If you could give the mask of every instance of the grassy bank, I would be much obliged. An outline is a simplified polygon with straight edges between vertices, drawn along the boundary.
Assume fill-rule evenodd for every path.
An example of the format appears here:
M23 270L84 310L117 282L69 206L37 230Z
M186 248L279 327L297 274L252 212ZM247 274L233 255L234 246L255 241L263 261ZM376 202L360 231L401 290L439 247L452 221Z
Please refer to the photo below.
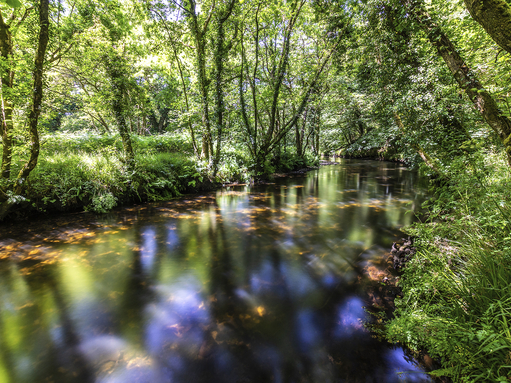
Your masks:
M103 135L86 133L76 134L59 133L43 136L38 165L31 174L25 196L15 196L9 190L12 186L6 181L0 181L0 200L16 203L10 213L10 218L23 218L31 215L85 210L100 213L106 212L119 205L172 199L186 193L208 190L224 183L250 181L255 175L250 172L251 162L243 147L237 147L226 144L223 149L217 174L213 178L207 162L197 160L187 137L179 134L169 134L154 136L133 136L133 144L136 155L136 169L130 172L123 160L121 139L118 135ZM313 158L300 159L284 151L279 157L268 162L268 171L289 171L312 164ZM12 173L16 175L28 154L22 147L14 152Z
M434 375L451 377L454 382L509 382L511 374L511 265L511 181L509 169L502 156L486 152L479 152L469 157L452 162L447 170L451 176L450 181L434 186L434 196L427 204L428 213L425 221L407 229L408 233L416 237L417 254L408 264L400 282L404 295L396 300L395 317L386 325L386 336L390 341L404 344L416 352L424 351L441 362L443 367Z

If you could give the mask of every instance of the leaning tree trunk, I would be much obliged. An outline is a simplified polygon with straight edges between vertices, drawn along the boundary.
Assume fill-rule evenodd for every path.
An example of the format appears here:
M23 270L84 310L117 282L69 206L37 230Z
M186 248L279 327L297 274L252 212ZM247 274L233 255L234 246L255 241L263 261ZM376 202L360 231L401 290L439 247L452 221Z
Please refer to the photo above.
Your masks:
M38 128L38 119L40 114L43 94L43 84L44 60L49 39L49 0L41 0L40 5L39 14L40 28L37 52L35 57L34 70L33 74L34 80L32 103L28 119L29 124L30 144L30 157L28 162L23 166L18 175L15 183L14 190L14 194L22 194L26 187L26 181L31 171L36 167L38 159L40 147Z
M511 167L511 120L503 115L497 104L488 91L481 84L474 73L460 55L448 37L425 10L422 2L415 0L408 1L402 0L418 23L421 28L426 34L432 45L436 48L438 53L444 60L458 84L465 91L476 108L480 113L484 119L496 133L504 144L509 165Z
M504 0L464 0L466 7L475 21L477 21L500 47L509 53L511 53L511 6Z

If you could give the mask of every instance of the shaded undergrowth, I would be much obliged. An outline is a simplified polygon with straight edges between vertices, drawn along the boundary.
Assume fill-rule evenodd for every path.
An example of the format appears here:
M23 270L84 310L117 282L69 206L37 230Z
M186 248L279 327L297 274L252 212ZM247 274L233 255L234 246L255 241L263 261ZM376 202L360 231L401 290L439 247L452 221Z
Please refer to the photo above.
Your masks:
M434 192L435 197L426 204L428 211L427 220L407 229L408 233L417 237L418 253L407 265L400 283L404 296L396 301L395 317L386 325L386 336L390 341L403 343L415 351L425 351L431 356L441 361L443 368L432 375L450 377L456 382L478 382L495 381L508 382L511 375L511 258L511 208L510 177L508 166L500 156L485 152L458 159L451 164L449 170L452 177L449 182L435 187Z

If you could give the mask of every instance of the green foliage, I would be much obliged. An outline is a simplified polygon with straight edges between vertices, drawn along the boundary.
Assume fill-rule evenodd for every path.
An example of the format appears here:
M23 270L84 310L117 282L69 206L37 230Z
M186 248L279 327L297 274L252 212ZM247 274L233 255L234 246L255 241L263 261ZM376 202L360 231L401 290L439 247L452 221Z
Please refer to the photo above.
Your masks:
M426 204L428 221L408 229L409 234L417 236L417 243L420 250L404 271L402 283L404 298L396 300L395 318L387 325L387 336L390 341L403 343L415 350L426 350L429 355L442 361L443 369L435 372L437 376L444 375L449 376L457 382L490 381L506 381L511 374L511 289L510 285L511 273L510 219L509 170L500 157L490 152L475 152L463 161L454 162L450 168L454 180L434 188L435 196Z
M188 183L195 178L196 171L192 173L195 168L193 163L188 159L180 155L165 153L157 153L141 156L137 156L137 180L140 184L139 187L147 197L149 201L167 200L178 196L187 189Z
M42 146L44 151L51 153L71 153L79 151L92 154L92 153L110 150L122 151L122 142L119 134L100 134L86 131L84 132L72 133L68 132L64 133L57 133L46 135L42 138ZM193 150L186 135L175 133L167 133L162 135L152 136L144 136L132 135L132 143L136 153L150 154L168 152L173 153L192 154Z
M416 152L399 137L397 126L389 129L373 129L350 145L344 152L343 154L350 156L360 157L381 158L387 160L401 160L413 165L418 161Z
M300 156L290 151L286 151L279 156L274 156L272 163L273 168L278 172L288 172L302 169L310 167L318 166L319 162L319 158L310 152L308 150L303 157Z
M134 141L139 153L136 158L137 166L135 172L129 172L123 159L121 142L118 135L101 135L89 133L76 134L58 133L44 136L42 150L38 165L30 177L30 184L27 195L32 207L40 211L51 210L67 211L82 208L99 213L107 212L119 203L131 200L154 201L174 198L190 188L189 183L204 179L202 174L198 173L195 165L186 155L171 152L183 152L186 148L186 137L178 135L169 135L142 137L136 137ZM20 203L27 198L10 194L8 180L2 180L2 190L8 190L3 199Z
M13 8L17 8L21 7L22 4L21 3L19 0L0 0L0 2L8 5Z
M116 206L117 202L117 198L111 193L109 192L104 194L100 194L93 197L91 205L87 206L85 210L89 210L99 213L106 213Z
M237 181L245 182L249 181L250 177L247 164L249 163L250 159L247 155L245 148L241 145L232 143L226 143L222 151L220 162L217 174L217 178L215 181L222 183L227 183Z

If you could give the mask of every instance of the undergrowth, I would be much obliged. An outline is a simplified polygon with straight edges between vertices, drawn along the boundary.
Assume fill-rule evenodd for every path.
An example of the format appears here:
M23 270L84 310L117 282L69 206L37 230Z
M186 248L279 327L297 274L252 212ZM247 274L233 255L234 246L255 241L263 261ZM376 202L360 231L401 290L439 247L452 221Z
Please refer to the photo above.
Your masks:
M432 373L437 376L449 376L456 382L508 382L511 375L511 211L510 174L508 166L501 157L489 152L478 152L468 157L459 159L450 165L451 181L435 186L434 197L426 204L428 220L407 229L408 233L416 237L419 251L405 269L401 283L404 297L396 300L395 318L386 325L386 336L390 341L403 343L415 351L425 351L431 356L441 361L443 368Z
M166 153L147 154L137 156L137 165L135 171L129 173L119 153L104 151L93 154L83 152L42 156L37 167L31 175L27 196L33 208L42 211L48 208L60 211L73 210L80 207L99 213L103 213L110 210L120 202L132 201L137 202L162 200L176 197L186 190L190 182L194 182L197 177L197 171L193 162L186 157L178 154Z
M216 175L207 161L197 160L186 135L176 133L153 136L131 136L135 155L135 169L128 170L124 158L121 139L118 134L104 135L87 132L81 133L60 133L44 135L41 139L42 144L37 166L31 173L26 192L23 196L11 193L13 180L0 180L0 203L5 201L16 206L13 210L16 214L20 212L24 214L86 210L98 213L104 213L121 204L154 201L168 200L179 196L183 193L207 189L221 184L235 182L247 182L256 177L251 170L251 160L244 147L227 142L223 146ZM276 170L290 171L313 163L315 159L308 155L303 159L295 155L289 154L278 159L270 159L265 171L270 173ZM25 147L15 147L12 164L12 174L16 175L28 156Z

